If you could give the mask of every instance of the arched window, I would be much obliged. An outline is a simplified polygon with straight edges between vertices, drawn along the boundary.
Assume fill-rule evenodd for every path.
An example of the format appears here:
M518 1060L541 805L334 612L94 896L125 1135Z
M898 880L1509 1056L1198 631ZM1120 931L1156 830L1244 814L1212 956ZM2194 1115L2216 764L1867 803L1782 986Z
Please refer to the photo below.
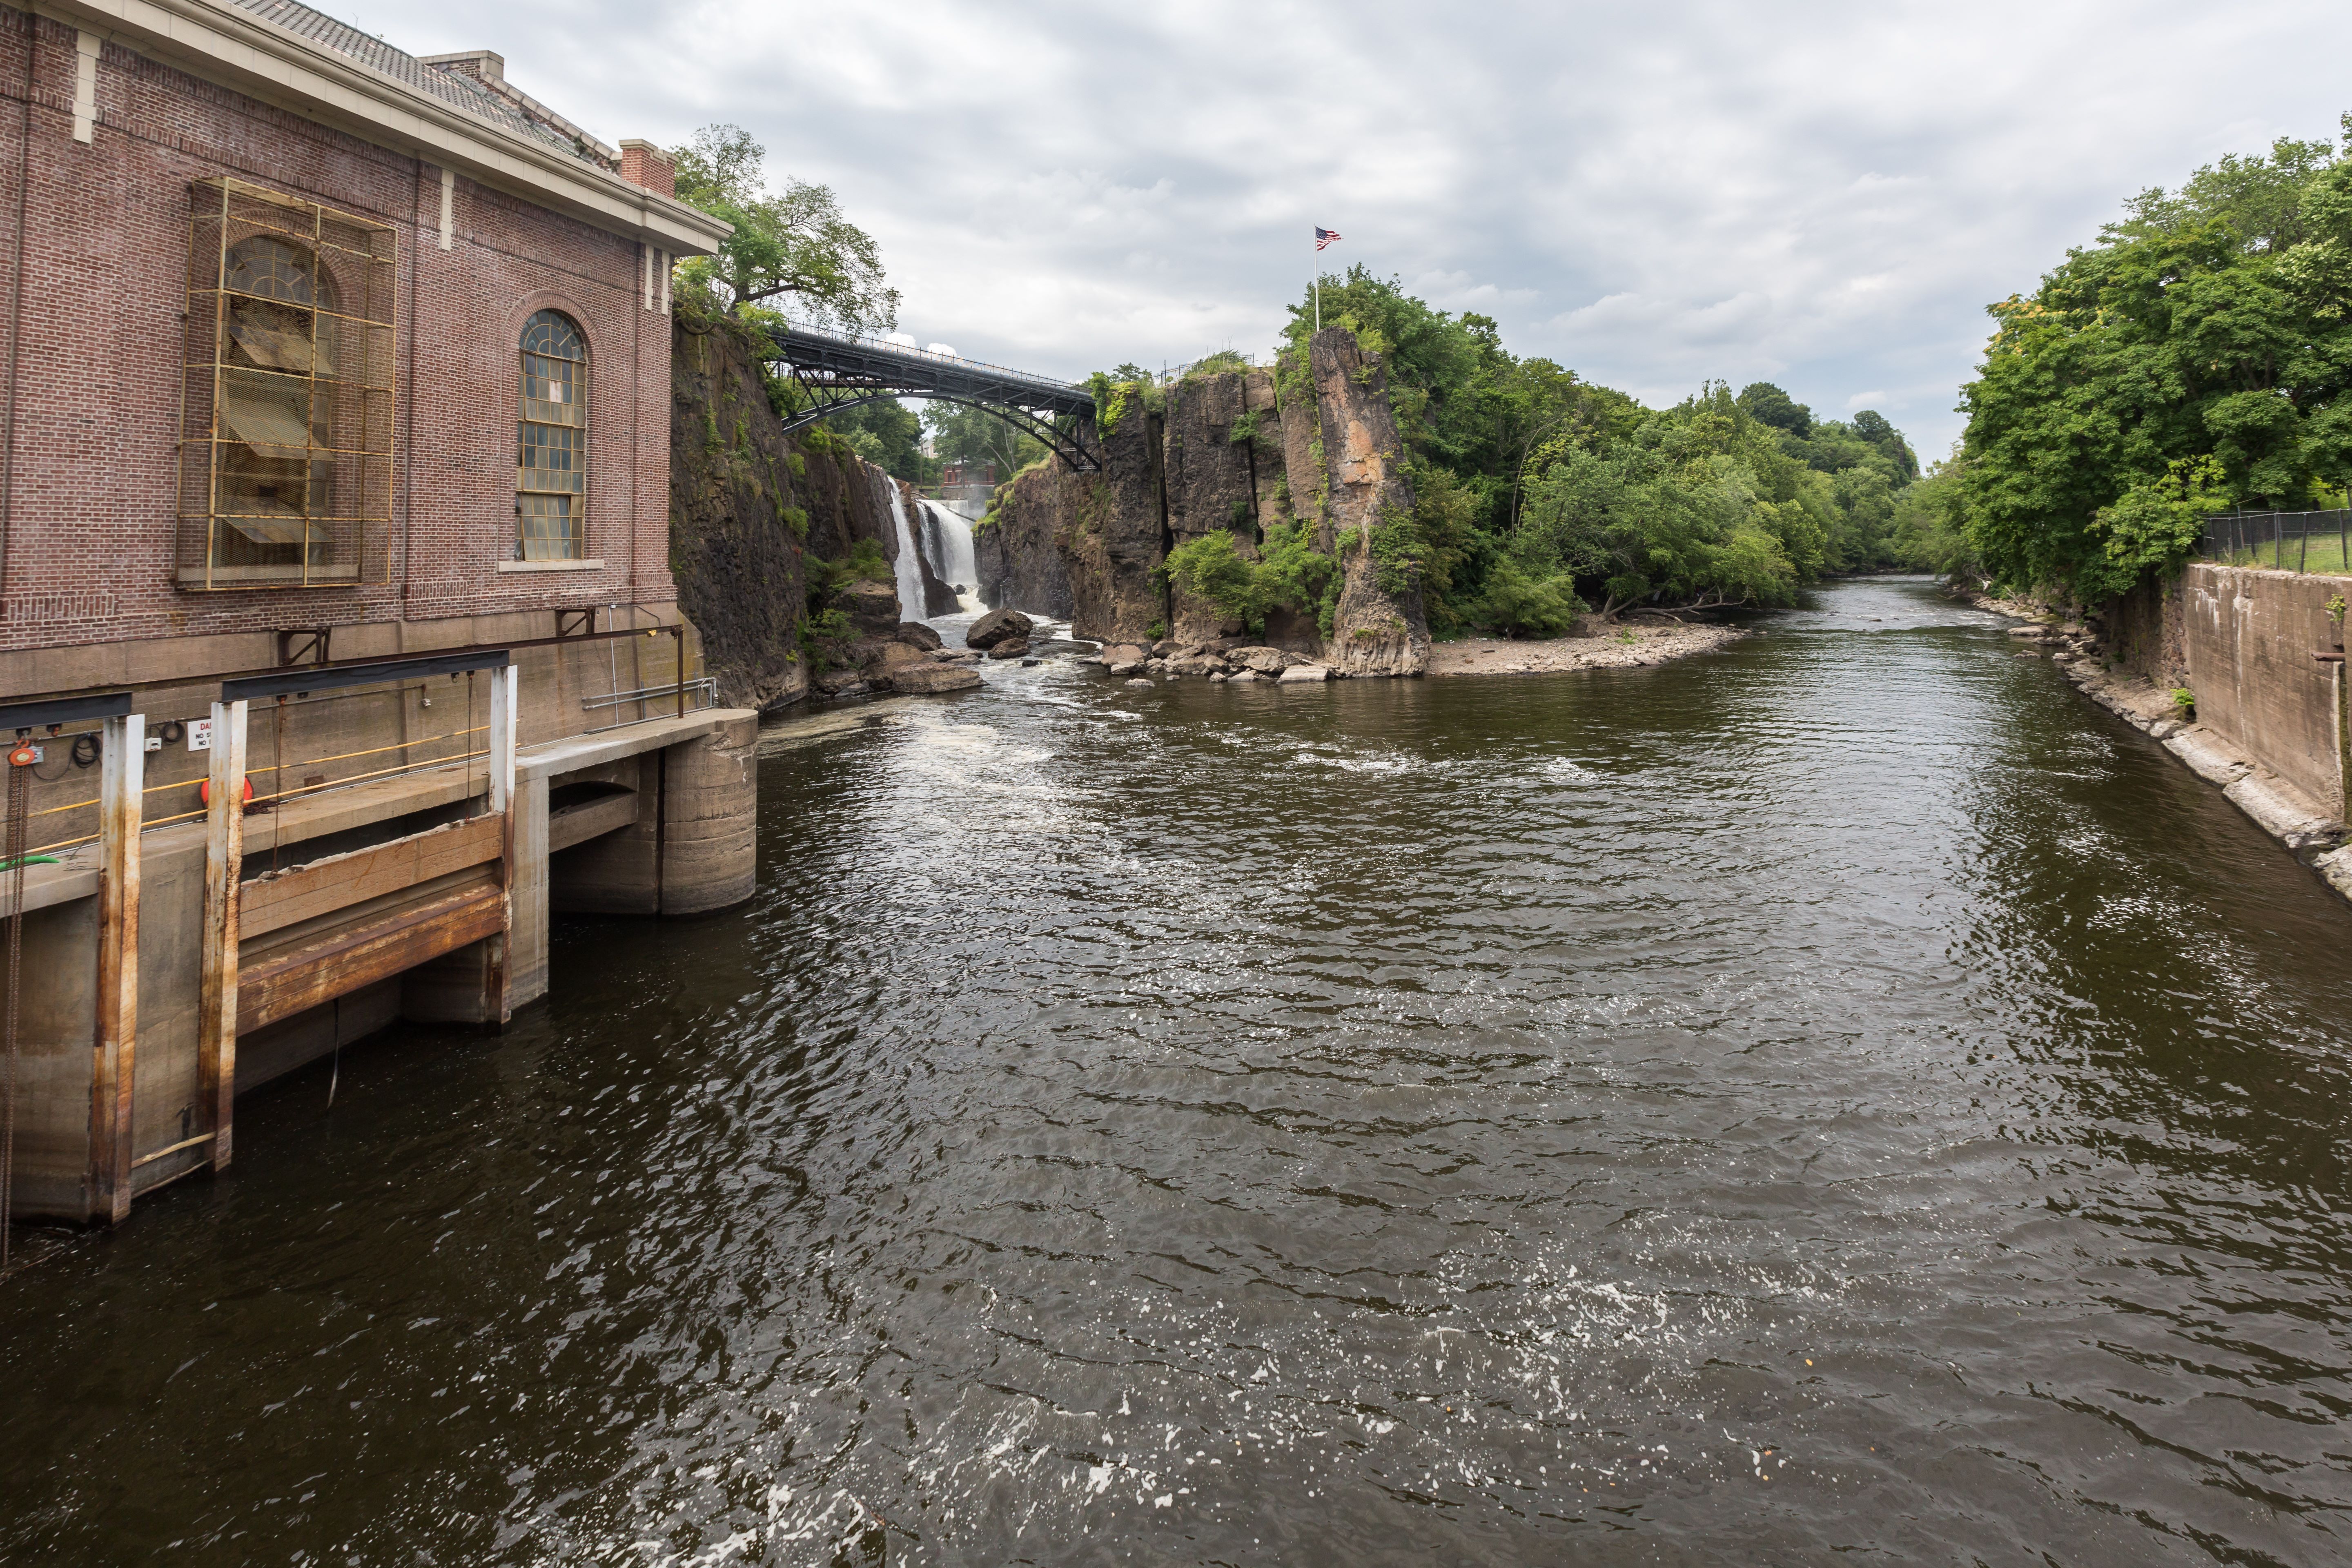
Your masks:
M530 317L521 335L518 499L520 556L526 561L581 559L585 555L585 450L588 369L585 345L576 323L559 311L542 310Z
M179 478L177 583L185 590L347 587L388 580L394 388L396 233L391 226L226 177L193 181Z

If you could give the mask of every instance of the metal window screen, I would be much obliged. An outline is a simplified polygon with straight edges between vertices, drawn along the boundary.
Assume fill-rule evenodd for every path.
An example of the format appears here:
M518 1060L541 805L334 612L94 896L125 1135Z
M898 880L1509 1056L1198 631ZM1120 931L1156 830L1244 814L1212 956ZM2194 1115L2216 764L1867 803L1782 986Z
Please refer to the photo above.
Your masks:
M192 201L176 559L177 584L190 591L351 586L388 581L394 393L394 228L226 177L194 182Z
M588 369L585 346L575 323L558 311L542 310L530 317L521 335L518 450L518 550L525 561L581 559L585 556L586 463Z

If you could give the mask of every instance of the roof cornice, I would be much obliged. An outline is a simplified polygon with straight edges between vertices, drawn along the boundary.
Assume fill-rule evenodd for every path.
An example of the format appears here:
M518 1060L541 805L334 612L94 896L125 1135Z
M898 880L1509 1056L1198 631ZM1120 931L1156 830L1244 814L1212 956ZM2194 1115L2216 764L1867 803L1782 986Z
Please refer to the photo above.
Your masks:
M405 154L411 154L606 230L683 256L710 254L732 229L726 222L478 116L222 0L35 0L33 9L163 63Z

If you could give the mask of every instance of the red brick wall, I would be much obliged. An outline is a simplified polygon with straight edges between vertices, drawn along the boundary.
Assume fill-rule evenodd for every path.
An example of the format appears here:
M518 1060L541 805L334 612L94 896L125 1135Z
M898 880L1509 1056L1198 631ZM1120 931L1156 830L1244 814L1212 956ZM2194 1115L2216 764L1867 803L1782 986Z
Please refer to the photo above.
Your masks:
M191 78L110 44L100 60L94 142L70 140L75 37L72 29L0 6L0 353L15 438L9 458L5 577L0 577L0 650L297 626L397 621L572 605L674 601L667 558L669 319L642 307L642 252L635 243L458 178L453 250L439 249L440 170ZM400 359L387 584L347 589L189 593L174 584L176 483L190 182L226 174L395 226ZM551 305L575 317L591 345L588 554L605 562L598 572L499 574L513 551L518 333L530 311ZM22 332L12 323L22 212Z

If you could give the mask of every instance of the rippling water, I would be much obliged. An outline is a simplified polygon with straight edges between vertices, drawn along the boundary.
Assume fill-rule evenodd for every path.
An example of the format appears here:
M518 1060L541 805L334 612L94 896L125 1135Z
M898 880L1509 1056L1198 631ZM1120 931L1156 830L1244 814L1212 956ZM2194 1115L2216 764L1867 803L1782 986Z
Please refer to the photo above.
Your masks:
M744 910L691 923L576 922L558 931L554 995L499 1040L413 1029L346 1057L335 1108L314 1070L245 1103L236 1173L153 1198L118 1237L81 1238L4 1288L0 1547L13 1560L205 1563L2333 1563L2351 1555L2347 1178L2352 914L2204 784L1922 583L1835 586L1723 653L1662 668L1283 689L1188 683L1138 692L1075 664L992 670L985 691L789 720L764 739L761 894Z

